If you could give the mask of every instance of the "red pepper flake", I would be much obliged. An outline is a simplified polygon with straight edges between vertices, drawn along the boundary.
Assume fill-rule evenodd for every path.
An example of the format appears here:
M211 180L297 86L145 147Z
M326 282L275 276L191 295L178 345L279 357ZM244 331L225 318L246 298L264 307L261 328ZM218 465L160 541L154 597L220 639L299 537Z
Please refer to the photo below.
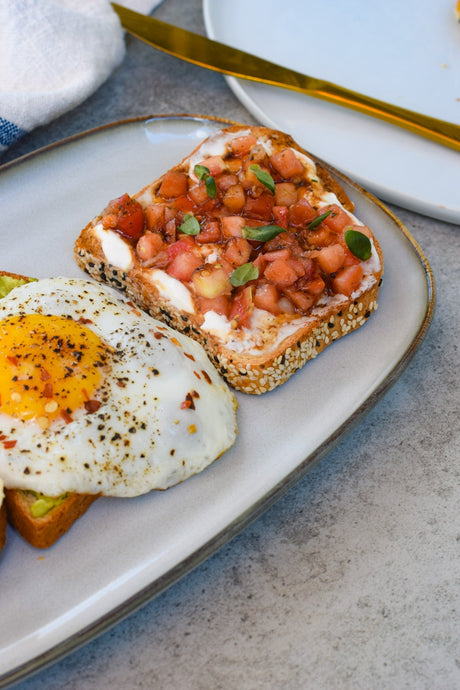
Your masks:
M173 344L179 347L181 347L181 344L178 339L173 336L170 340Z
M52 383L48 382L47 382L44 387L43 392L43 396L46 398L52 398L53 396L53 387Z
M195 359L193 355L189 353L185 352L184 351L184 355L190 359L190 360L195 361Z
M158 331L157 330L154 334L155 339L159 340L165 337L165 334L162 333Z
M0 441L3 441L6 437L6 435L2 434L0 434Z
M83 317L80 317L78 320L78 322L84 325L87 324L92 324L93 322L91 319Z
M51 375L42 367L40 371L40 377L41 381L46 381L50 379L51 377Z
M204 370L202 370L203 377L204 377L206 381L210 384L212 383L212 381L208 373Z
M139 311L134 303L130 301L127 302L127 303L132 309L135 315L140 316L141 314L141 312Z
M200 380L201 380L201 378L198 372L194 371L193 370L194 375Z
M14 366L18 366L18 359L16 356L8 355L7 356L7 360Z
M62 409L61 408L59 412L61 417L65 422L67 424L71 423L73 421L71 416L69 412L66 410Z
M181 409L190 409L194 410L195 406L192 394L191 393L187 393L185 400L180 405Z
M101 405L101 402L94 399L90 399L86 401L85 400L84 406L86 410L88 413L92 413L98 411Z
M16 440L4 440L3 442L3 446L5 449L9 449L14 448L17 442Z

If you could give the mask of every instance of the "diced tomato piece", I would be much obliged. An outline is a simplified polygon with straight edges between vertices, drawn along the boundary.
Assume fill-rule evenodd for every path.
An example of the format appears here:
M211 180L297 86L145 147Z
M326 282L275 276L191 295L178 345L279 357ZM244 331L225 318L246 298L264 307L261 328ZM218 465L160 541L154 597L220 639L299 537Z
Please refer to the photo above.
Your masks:
M225 259L234 265L239 266L249 261L250 256L252 249L251 244L246 239L242 238L231 238L227 244L224 254Z
M283 228L287 229L288 223L288 210L287 206L279 206L275 205L272 210L274 223L279 226Z
M242 237L242 229L246 224L246 220L241 216L222 216L221 221L222 232L225 237Z
M235 321L238 327L248 326L254 309L253 294L254 291L252 286L247 286L237 290L231 304L229 317L230 321Z
M293 258L289 258L291 259L288 259L288 263L295 272L297 273L298 277L301 277L305 275L305 270L302 262L297 259Z
M165 223L165 227L164 232L165 240L169 243L175 242L176 238L176 221L174 217ZM166 216L166 210L165 213Z
M306 237L308 244L312 247L324 247L328 246L333 243L337 242L337 237L336 233L331 230L326 226L322 224L317 229L307 232Z
M168 274L183 282L187 282L191 280L195 270L202 265L202 261L201 257L191 252L182 252L174 257L166 269Z
M253 147L257 144L257 140L256 136L252 135L246 135L244 136L237 137L231 140L228 145L230 150L234 156L240 156L247 155Z
M283 182L275 184L275 196L276 204L282 206L290 206L297 201L297 189L295 184L290 182Z
M332 285L334 292L345 295L349 297L360 285L363 277L363 271L362 267L359 263L358 265L343 267L337 274L333 281Z
M309 311L314 304L315 300L314 296L305 292L291 288L286 288L284 291L296 308L305 314Z
M297 273L291 265L290 265L288 260L279 258L268 264L264 272L264 277L272 283L281 287L286 287L292 285L299 277Z
M210 198L204 181L200 181L200 182L189 190L189 195L193 202L198 206L200 206L210 200Z
M227 189L223 198L223 203L228 210L232 213L239 213L243 208L245 204L246 200L246 196L242 185L238 184L234 184Z
M221 173L225 170L225 163L221 156L211 156L202 161L200 164L208 169L210 175L215 176Z
M164 221L165 213L165 208L163 204L149 204L145 209L145 215L147 227L148 229L153 231L162 227Z
M113 222L116 216L116 225L110 225L120 234L131 239L137 239L142 235L144 227L144 212L140 203L136 200L132 198L126 193L120 197L110 201L104 213L106 215L113 216Z
M325 287L325 282L320 276L316 276L318 277L313 278L309 281L305 283L305 287L306 291L313 295L319 295L324 291Z
M189 213L193 211L195 205L192 199L187 196L180 196L175 199L172 206L175 210L184 214Z
M218 220L210 220L205 222L199 234L195 236L195 241L197 244L216 243L220 241L221 237L221 232L220 225Z
M320 215L330 210L332 211L323 222L323 224L327 225L332 231L337 233L343 231L345 227L351 225L351 219L350 217L343 208L336 204L333 204L325 208L320 209L319 213Z
M188 183L187 176L185 173L177 171L168 171L164 176L160 186L158 194L164 198L174 198L188 194L187 193L187 189Z
M159 233L152 233L148 232L140 237L136 246L136 252L141 261L147 261L151 259L164 249L165 245L161 236Z
M181 253L188 252L192 251L195 245L194 237L187 235L182 235L179 240L171 244L167 248L168 254L171 260Z
M319 215L304 196L295 203L289 207L289 223L296 227L301 227L306 225Z
M265 310L275 315L281 313L281 309L279 305L279 299L280 295L276 286L270 283L262 283L256 286L253 300L255 307Z
M270 156L270 163L285 180L287 180L297 175L302 175L304 172L304 167L300 160L292 149L288 148L284 150L276 153Z
M225 172L215 177L216 187L221 191L225 192L232 186L238 183L238 177L234 174Z
M232 289L228 272L221 266L207 264L203 269L194 272L192 279L194 286L198 296L213 299L223 294L230 294Z
M218 297L212 298L198 297L198 302L199 308L202 313L206 313L208 311L213 311L217 313L228 317L230 310L230 299L228 295L219 295Z
M243 212L246 216L266 221L270 220L272 217L272 211L274 204L274 198L272 194L268 193L263 193L257 198L247 197L244 207Z
M272 262L278 259L288 259L291 257L291 253L290 249L285 247L285 248L280 249L269 252L266 252L262 255L265 260L269 262Z
M241 159L237 158L228 158L226 161L227 172L237 175L241 172L242 168L242 163Z
M318 252L317 260L322 270L326 273L331 274L336 272L344 265L345 255L345 251L341 244L332 244L326 247L325 247Z

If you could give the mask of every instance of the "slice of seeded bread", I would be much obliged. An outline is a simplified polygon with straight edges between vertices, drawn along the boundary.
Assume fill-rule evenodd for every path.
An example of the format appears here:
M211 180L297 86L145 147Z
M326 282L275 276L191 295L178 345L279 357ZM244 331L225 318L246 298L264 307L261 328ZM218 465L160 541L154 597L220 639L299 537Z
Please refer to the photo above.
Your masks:
M325 347L364 324L377 307L377 298L383 272L383 257L379 243L367 227L366 232L372 243L372 265L367 261L361 285L350 295L325 295L323 302L316 303L308 313L294 313L268 314L256 309L251 327L235 329L217 318L213 328L196 306L197 302L191 282L177 286L160 268L137 257L135 242L115 228L105 229L102 212L82 230L75 244L75 258L80 267L96 280L107 283L129 295L136 304L157 318L200 342L219 371L234 388L247 393L258 394L271 390L284 382L309 360L317 356ZM235 126L222 131L222 136L229 139L250 134L265 142L270 151L281 152L289 148L305 157L309 177L297 182L310 190L308 199L314 208L320 209L326 202L337 204L348 213L352 213L353 205L342 188L320 162L307 153L286 134L261 127ZM206 140L172 170L186 173L189 179L189 190L197 182L193 175L194 166L218 149L215 135L212 141ZM133 196L145 210L148 206L166 202L160 195L164 175ZM299 233L299 229L287 227L287 232ZM361 223L350 214L350 223ZM112 253L110 244L118 250ZM216 247L209 246L209 254Z

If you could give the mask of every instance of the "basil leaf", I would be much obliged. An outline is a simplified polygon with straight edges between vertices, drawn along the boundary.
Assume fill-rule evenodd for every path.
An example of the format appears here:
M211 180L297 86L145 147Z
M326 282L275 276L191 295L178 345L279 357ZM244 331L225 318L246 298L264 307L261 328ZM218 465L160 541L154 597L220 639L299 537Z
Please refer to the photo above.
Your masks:
M349 229L344 232L344 237L347 245L352 254L364 262L369 259L372 253L372 246L369 238L364 234L359 231L353 229Z
M311 230L315 228L326 218L332 213L331 209L316 218L308 224L307 223L307 227L310 231Z
M251 261L240 266L234 270L230 277L230 281L232 286L236 287L241 286L252 280L257 279L259 275L259 270Z
M194 168L194 172L198 179L201 180L210 174L210 170L205 166L201 165L195 165Z
M264 242L272 239L282 232L286 231L285 229L279 226L275 225L266 225L264 226L255 227L243 226L242 231L242 236L247 239L252 240L256 240Z
M197 219L191 214L186 214L182 223L179 228L179 231L185 234L190 235L198 235L200 231L200 225Z
M205 185L207 190L208 196L214 199L216 195L216 185L215 180L212 176L208 175L210 176L205 177Z
M256 176L259 181L263 184L273 193L275 192L275 184L273 179L271 175L266 171L262 170L258 164L253 164L249 168Z
M200 181L204 180L208 196L214 199L216 195L216 184L214 178L210 174L210 170L205 166L196 164L194 167L194 172L197 177Z

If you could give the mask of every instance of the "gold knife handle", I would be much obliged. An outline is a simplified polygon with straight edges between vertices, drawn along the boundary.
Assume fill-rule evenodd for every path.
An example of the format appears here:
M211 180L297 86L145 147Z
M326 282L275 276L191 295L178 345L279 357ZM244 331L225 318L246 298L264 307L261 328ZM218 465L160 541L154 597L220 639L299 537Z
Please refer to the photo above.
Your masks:
M372 98L326 81L297 72L227 45L128 9L117 4L111 3L125 29L137 37L163 51L197 65L232 76L289 89L351 109L400 127L460 152L460 126Z

